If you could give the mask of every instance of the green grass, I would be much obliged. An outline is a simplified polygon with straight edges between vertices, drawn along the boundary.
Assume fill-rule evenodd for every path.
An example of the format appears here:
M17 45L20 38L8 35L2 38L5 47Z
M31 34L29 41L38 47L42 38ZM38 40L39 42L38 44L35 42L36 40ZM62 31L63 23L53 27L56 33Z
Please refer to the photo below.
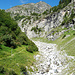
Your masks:
M75 56L75 39L73 40L71 39L75 38L75 35L73 35L75 32L75 31L70 29L71 30L69 30L63 34L57 39L55 41L51 41L46 38L42 37L43 38L39 37L41 38L31 38L36 41L38 40L42 42L53 43L58 45L57 49L60 50L65 50L68 55ZM70 35L69 37L64 37L63 39L61 38L65 35L67 35L65 36ZM71 40L72 40L72 41L71 42Z
M21 46L23 47L19 47L15 49L12 49L12 54L11 56L11 52L10 48L7 48L7 53L9 53L9 56L6 54L5 53L6 57L4 56L3 55L1 59L0 57L0 65L4 66L6 68L10 71L10 70L14 70L18 75L20 75L21 71L20 68L22 64L22 66L26 66L30 67L32 65L34 65L35 60L34 59L34 55L35 55L39 52L30 53L26 51L26 46ZM28 70L32 71L31 67L30 69ZM3 54L5 50L6 53L5 49L3 52L2 50ZM1 58L1 54L0 56ZM9 49L9 50L8 51L8 49Z
M72 34L75 33L75 31L71 30L68 34L68 32L66 32L59 38L55 41L52 43L56 43L58 45L57 49L58 47L58 50L65 50L68 55L75 56L75 39L73 40L71 39L75 38L75 35ZM70 35L69 37L63 39L61 38L65 35L67 35L65 36Z

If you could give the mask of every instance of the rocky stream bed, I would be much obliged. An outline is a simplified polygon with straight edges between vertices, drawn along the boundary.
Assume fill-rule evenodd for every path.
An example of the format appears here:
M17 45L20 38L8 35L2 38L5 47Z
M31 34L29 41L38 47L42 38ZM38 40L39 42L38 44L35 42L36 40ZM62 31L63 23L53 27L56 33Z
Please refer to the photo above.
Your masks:
M75 62L75 57L71 56L68 56L63 49L63 51L58 51L57 49L57 45L55 44L45 43L38 41L33 41L37 46L39 50L39 54L35 56L34 55L34 59L36 59L35 66L36 64L37 72L36 70L32 65L31 67L33 71L34 72L29 72L29 75L75 75L75 67L72 69L74 70L71 70L73 72L68 71L70 70L70 65L71 66L75 66L71 63Z

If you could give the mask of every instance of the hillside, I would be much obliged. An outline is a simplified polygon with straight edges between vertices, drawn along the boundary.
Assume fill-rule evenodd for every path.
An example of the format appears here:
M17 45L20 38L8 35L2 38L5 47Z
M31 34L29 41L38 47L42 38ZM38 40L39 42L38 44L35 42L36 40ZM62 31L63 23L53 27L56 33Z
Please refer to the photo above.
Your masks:
M38 13L36 9L34 13L32 9L30 15L27 14L27 16L24 15L26 14L20 13L21 12L24 11L24 13L27 11L29 11L31 10L27 8L27 9L25 12L24 9L23 9L20 11L17 10L21 8L19 7L21 6L17 6L6 10L6 12L11 12L11 17L13 14L13 17L17 22L19 26L20 27L22 32L25 32L28 37L31 38L40 37L44 37L50 40L54 40L60 37L62 33L63 33L67 30L63 29L66 27L66 28L70 27L74 28L73 25L74 27L73 23L74 23L73 17L74 18L72 10L73 8L73 2L67 1L67 4L65 1L65 3L63 2L59 4L60 5L54 7L50 7L49 5L44 2L39 2L35 4L31 3L26 5L28 5L31 9L30 5L33 5L34 7L38 7L38 5L40 5L39 7L40 11ZM56 28L59 27L60 31L60 32L57 30L54 31L54 28ZM43 8L43 10L40 15L40 12ZM22 5L21 5L22 7L24 6ZM42 6L45 5L44 7ZM17 11L19 12L17 12L15 11ZM65 22L67 23L64 23Z
M0 68L2 68L1 71L3 71L4 74L6 72L2 69L9 67L8 68L9 73L12 69L16 70L13 72L15 72L19 75L21 73L29 73L29 75L74 75L75 73L75 36L75 16L73 0L60 0L58 6L51 7L51 6L42 1L41 1L37 3L33 3L25 4L18 6L13 7L9 9L5 10L7 16L5 16L4 18L3 13L1 13L3 18L5 20L1 21L0 27L1 25L0 30L1 30L0 35L1 35L0 40L1 50L4 50L4 51L1 51L1 57L0 61L1 65L6 65ZM6 17L8 17L7 12L9 12L11 17L7 19ZM39 53L38 54L36 53L37 49L38 46ZM9 59L12 59L12 64L9 64L10 63ZM17 49L14 49L10 51L9 50L13 48L12 47ZM11 21L13 22L10 22L11 18L12 19L15 19ZM18 66L13 66L15 64ZM2 12L4 12L2 9L1 12ZM28 40L31 39L32 41ZM5 51L6 50L5 49L7 50L9 51ZM7 66L9 65L10 67ZM9 46L8 44L9 42ZM25 44L25 48L24 46ZM37 48L36 46L37 44ZM6 62L7 64L5 64ZM18 71L17 69L18 67ZM33 41L34 40L36 41ZM15 46L16 44L16 47ZM7 57L8 56L10 57ZM12 67L14 68L11 68Z
M19 28L17 23L10 17L10 14L5 12L5 10L0 10L0 75L9 75L14 74L12 75L17 75L18 71L20 73L19 74L24 72L19 70L22 70L20 69L22 65L22 67L24 70L27 65L25 65L21 62L26 62L26 64L30 62L31 62L30 66L31 65L33 61L30 61L34 58L32 56L34 55L30 53L34 53L39 50L38 49L36 45L30 40L28 38L25 34L26 33L21 32L20 28ZM13 64L17 64L18 62L18 65L21 65L19 68L15 65ZM25 58L25 60L29 60L27 61L25 61L21 59ZM17 72L15 69L19 69L18 70ZM13 67L11 66L14 65ZM20 57L18 56L20 55ZM22 55L22 58L21 57ZM29 57L30 56L32 57ZM18 58L19 57L19 60ZM15 59L17 60L14 60Z
M16 6L6 10L6 12L11 12L11 17L15 19L13 20L16 20L19 26L23 32L27 32L26 31L29 25L33 24L34 22L42 17L42 14L40 14L47 10L50 10L51 6L44 2L40 1L41 2L36 3L22 4L24 5Z

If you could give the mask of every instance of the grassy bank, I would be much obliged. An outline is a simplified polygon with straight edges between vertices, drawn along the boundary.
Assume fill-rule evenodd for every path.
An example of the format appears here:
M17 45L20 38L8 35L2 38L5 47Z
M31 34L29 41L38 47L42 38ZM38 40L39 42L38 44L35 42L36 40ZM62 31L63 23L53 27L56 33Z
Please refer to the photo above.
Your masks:
M26 51L26 48L27 46L22 45L22 47L19 47L15 49L12 49L8 47L5 47L5 49L3 49L3 51L1 51L1 53L0 53L0 66L3 66L5 69L8 69L4 71L7 71L7 73L10 72L12 69L16 74L21 75L23 73L21 72L21 68L22 66L25 67L28 66L30 69L27 70L32 71L32 69L30 68L30 66L34 65L35 60L34 60L34 55L36 55L38 52L30 53L30 52ZM0 75L2 75L2 73ZM5 75L4 73L3 75ZM9 75L9 74L6 74ZM5 50L5 49L7 49ZM6 51L6 50L8 50ZM4 47L3 47L4 48ZM7 70L8 70L8 71Z

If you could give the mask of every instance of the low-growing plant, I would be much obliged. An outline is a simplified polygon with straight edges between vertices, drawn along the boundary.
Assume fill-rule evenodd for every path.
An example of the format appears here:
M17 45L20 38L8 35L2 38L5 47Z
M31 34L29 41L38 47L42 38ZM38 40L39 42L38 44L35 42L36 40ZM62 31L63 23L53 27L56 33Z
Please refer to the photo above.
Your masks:
M14 72L16 71L11 70L10 72L9 70L9 75L18 75Z
M3 66L0 66L0 73L4 74L5 72L5 70Z
M27 72L26 67L25 68L22 64L20 68L21 72Z
M32 27L31 31L35 30L34 31L36 34L38 31L38 33L42 31L42 28L38 28L38 24L36 27Z
M36 12L32 13L31 14L31 15L36 16L38 16L38 13L34 13Z
M72 34L75 35L75 33Z
M62 39L64 39L66 36L67 35L63 35Z
M33 49L32 46L28 46L26 49L28 52L33 53Z

